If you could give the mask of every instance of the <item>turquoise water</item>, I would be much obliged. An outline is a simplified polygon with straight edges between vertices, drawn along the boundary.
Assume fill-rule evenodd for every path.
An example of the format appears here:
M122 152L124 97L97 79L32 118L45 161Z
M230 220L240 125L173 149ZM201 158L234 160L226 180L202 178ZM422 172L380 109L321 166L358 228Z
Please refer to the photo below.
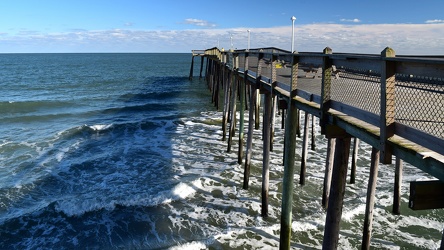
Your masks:
M279 239L282 174L283 131L277 127L274 150L271 157L270 196L270 217L265 219L260 216L261 161L262 143L260 130L255 131L250 190L242 190L243 166L237 164L237 143L233 145L232 153L226 153L226 143L221 141L221 113L210 103L211 97L203 80L188 80L191 54L1 54L0 62L0 249L204 249L276 249ZM377 191L372 247L386 249L439 248L444 221L444 213L440 210L414 212L407 208L409 181L429 177L407 164L404 175L402 216L391 215L394 167L381 165ZM322 182L325 159L326 141L321 135L317 135L317 150L309 152L306 186L297 185L299 176L296 170L292 243L294 248L321 248L325 215L321 206ZM342 249L360 248L370 154L370 146L363 144L359 151L357 184L347 185L340 243ZM194 75L198 75L199 60L196 60ZM301 154L300 147L297 151L297 162ZM275 124L281 124L279 115Z

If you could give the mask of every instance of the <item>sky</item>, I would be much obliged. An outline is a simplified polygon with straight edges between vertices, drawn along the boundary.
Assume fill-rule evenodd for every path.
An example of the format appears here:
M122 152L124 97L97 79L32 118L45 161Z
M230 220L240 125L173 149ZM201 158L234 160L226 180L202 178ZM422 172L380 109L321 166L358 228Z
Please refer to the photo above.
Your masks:
M334 52L349 53L378 54L386 47L392 47L398 55L444 55L444 0L338 0L334 1L320 0L249 0L223 1L201 0L0 0L0 53L42 53L137 52L148 53L155 52L188 53L194 49L223 48L246 49L248 45L248 29L250 36L250 48L275 47L287 50L291 50L292 16L296 17L294 24L294 47L297 52L321 52L328 45Z

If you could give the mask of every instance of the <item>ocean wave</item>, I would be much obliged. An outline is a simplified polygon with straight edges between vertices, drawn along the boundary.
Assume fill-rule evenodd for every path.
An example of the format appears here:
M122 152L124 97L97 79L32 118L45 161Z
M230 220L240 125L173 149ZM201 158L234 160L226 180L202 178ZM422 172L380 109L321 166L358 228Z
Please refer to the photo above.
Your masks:
M89 212L101 210L113 210L117 207L121 206L122 207L138 206L151 207L157 206L161 204L165 204L184 199L192 195L196 192L196 188L199 184L199 181L195 181L190 184L188 184L181 182L176 185L171 189L159 192L155 194L141 194L133 195L130 197L123 197L119 200L114 199L110 200L105 200L98 196L90 199L85 199L81 197L75 197L56 202L55 207L56 211L61 212L70 217L77 217Z

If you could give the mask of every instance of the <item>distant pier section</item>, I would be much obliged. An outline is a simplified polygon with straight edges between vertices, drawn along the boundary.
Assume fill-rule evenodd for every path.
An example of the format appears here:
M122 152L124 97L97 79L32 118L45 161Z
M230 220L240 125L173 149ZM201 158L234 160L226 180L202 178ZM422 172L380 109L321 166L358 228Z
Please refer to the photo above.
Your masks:
M296 136L303 136L302 154L299 172L299 185L305 185L305 179L310 119L319 119L320 130L328 142L322 203L326 211L326 217L323 242L323 249L336 249L338 245L341 218L350 154L351 158L350 182L354 182L356 171L357 145L362 141L372 146L370 173L367 192L365 217L362 235L362 249L370 249L375 194L379 164L395 164L393 213L399 214L403 165L405 161L436 178L429 181L411 182L409 207L416 210L444 208L444 118L444 57L434 56L397 56L393 49L387 47L379 54L336 54L328 47L319 53L293 53L277 48L261 48L249 50L222 51L217 48L193 51L189 78L193 77L194 57L201 57L200 78L203 72L215 106L223 111L222 124L222 140L228 141L227 152L231 151L235 134L237 135L238 163L244 165L244 189L249 188L250 163L254 148L252 143L253 131L262 127L263 151L258 153L263 155L262 216L268 216L268 188L270 157L269 153L273 148L276 110L280 109L285 118L281 125L285 130L285 138L283 158L284 166L280 239L280 249L290 249L295 162ZM304 128L299 127L301 111L305 113ZM249 119L245 121L245 112L249 112ZM312 135L312 149L316 148ZM444 237L440 247L444 250ZM311 131L316 129L313 121Z

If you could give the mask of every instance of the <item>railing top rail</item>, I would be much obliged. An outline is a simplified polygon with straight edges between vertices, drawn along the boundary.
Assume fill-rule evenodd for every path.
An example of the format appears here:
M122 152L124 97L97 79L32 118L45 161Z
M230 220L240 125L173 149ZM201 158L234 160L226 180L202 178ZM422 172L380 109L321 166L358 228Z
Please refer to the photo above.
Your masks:
M244 49L240 50L226 50L222 51L216 47L205 50L193 50L193 54L198 53L213 54L216 50L218 54L223 54L234 53L240 55L248 53L251 54L255 54L262 53L266 55L276 54L284 56L290 56L295 55L301 57L328 57L332 59L343 60L363 59L364 60L381 60L382 56L378 54L367 54L345 53L339 53L325 54L321 52L302 52L292 53L289 51L273 47L256 48L248 50ZM394 57L388 57L383 59L385 60L401 62L417 63L434 64L444 64L444 56L440 55L435 56L429 55L397 55Z

